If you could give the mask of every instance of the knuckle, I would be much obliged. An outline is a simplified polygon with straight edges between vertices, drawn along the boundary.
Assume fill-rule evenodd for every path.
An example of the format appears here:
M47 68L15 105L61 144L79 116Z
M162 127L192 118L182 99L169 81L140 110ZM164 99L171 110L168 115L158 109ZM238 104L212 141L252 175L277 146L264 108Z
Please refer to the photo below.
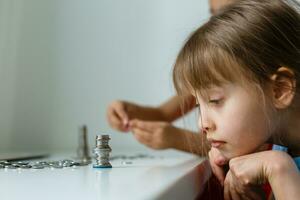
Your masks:
M229 166L230 170L234 173L232 174L238 175L236 174L238 170L237 171L237 166L234 160L233 159L229 161Z
M224 181L224 185L228 186L230 183L228 179L225 179Z
M251 180L247 178L243 179L242 185L243 184L245 186L250 186L251 182Z

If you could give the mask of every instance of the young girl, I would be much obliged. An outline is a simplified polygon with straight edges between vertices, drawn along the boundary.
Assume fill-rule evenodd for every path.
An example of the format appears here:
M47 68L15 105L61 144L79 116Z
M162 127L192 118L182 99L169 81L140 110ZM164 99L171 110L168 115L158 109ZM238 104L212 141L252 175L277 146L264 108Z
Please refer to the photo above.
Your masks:
M299 97L300 77L300 16L298 10L299 6L295 1L273 0L240 0L213 17L205 24L193 33L179 53L173 72L175 88L180 95L193 95L197 100L200 107L199 127L206 136L212 147L210 154L210 160L216 160L218 156L223 158L223 163L216 163L220 165L225 164L225 160L229 161L229 168L224 181L224 199L258 199L260 195L259 186L269 181L276 199L299 199L300 195L300 166L299 162L300 150L300 101ZM264 143L271 143L285 146L289 149L287 153L279 151L258 151ZM217 172L216 168L212 171Z

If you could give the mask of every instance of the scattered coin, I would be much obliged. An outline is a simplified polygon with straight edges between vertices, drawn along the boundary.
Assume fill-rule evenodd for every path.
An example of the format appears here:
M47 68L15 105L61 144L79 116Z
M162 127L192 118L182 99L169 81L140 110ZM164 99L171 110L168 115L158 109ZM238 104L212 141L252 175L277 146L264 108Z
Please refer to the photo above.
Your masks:
M0 161L0 169L31 169L29 168L35 169L54 168L58 169L65 168L70 168L74 166L85 166L90 164L92 162L88 161L78 162L73 160L67 159L63 159L65 160L53 161L38 161L34 162L24 161L14 162L4 161Z
M44 166L43 165L39 165L35 164L37 165L32 165L32 168L35 169L44 169Z
M134 163L130 161L129 161L122 161L123 166L124 165L129 165Z
M16 169L18 168L12 165L7 165L6 164L5 169Z

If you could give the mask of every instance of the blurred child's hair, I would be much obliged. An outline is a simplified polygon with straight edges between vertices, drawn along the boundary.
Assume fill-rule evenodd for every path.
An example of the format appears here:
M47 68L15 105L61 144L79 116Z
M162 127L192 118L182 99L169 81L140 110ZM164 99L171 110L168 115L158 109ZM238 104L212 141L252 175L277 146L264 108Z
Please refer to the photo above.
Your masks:
M296 81L299 77L300 67L300 24L299 5L296 1L272 0L240 0L235 3L228 6L216 15L211 17L210 20L198 29L191 35L181 50L177 58L173 71L173 79L175 88L179 95L188 95L203 91L213 85L219 86L228 82L251 83L250 85L255 85L262 89L270 82L270 75L275 74L278 68L282 66L288 67L294 72ZM297 80L297 87L300 82Z

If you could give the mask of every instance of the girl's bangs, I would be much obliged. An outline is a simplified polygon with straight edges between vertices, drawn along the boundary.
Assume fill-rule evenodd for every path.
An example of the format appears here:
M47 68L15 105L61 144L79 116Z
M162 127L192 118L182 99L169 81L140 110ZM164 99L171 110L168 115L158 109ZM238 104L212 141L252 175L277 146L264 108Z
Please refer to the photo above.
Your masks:
M221 86L227 83L234 82L241 80L242 74L246 75L240 71L242 70L240 63L226 52L220 48L209 45L200 45L198 44L192 45L188 42L180 52L174 67L173 76L174 83L176 91L180 95L196 95L196 93L204 94L206 90L214 86Z

